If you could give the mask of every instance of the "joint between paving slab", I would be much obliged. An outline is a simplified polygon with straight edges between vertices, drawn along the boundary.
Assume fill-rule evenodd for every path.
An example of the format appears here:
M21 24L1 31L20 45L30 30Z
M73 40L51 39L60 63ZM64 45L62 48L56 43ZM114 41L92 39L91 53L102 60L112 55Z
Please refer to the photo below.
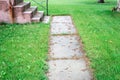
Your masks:
M72 22L51 22L54 23L63 23L74 24Z
M80 56L82 57L77 57L65 58L57 58L49 57L48 60L76 60L85 59L85 56Z
M72 36L77 35L77 33L73 34L66 34L62 33L64 34L51 34L51 36Z

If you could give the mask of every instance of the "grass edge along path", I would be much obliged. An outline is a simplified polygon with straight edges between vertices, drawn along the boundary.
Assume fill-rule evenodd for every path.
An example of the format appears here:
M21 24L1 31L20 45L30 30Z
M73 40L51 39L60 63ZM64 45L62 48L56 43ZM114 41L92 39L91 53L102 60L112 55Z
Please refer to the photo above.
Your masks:
M32 24L26 24L22 25L18 24L10 24L0 25L0 80L47 80L47 78L45 74L45 72L47 72L48 67L46 62L48 50L48 39L49 25L47 24L38 23L34 23Z

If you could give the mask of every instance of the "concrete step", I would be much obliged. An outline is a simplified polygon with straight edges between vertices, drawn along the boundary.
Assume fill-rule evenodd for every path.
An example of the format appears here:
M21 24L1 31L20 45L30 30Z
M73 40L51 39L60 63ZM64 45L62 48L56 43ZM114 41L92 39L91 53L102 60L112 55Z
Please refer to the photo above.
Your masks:
M23 2L23 0L11 0L13 1L13 5L16 5Z
M28 19L28 22L31 22L31 18L37 13L37 7L35 6L33 6L29 8L23 12L24 17L27 21Z
M21 2L23 3L19 3L19 4L14 6L14 15L17 16L22 15L24 13L22 12L29 8L31 3L29 2Z
M32 18L32 22L40 22L41 20L44 16L44 11L38 11Z

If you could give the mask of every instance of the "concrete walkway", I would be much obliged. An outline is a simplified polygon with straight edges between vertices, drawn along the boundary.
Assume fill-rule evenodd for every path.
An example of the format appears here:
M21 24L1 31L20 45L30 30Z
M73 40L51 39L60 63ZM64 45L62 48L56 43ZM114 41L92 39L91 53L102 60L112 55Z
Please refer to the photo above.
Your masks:
M48 61L49 67L49 71L47 75L48 75L49 80L92 80L92 78L91 74L87 65L88 65L86 59L85 55L83 54L82 49L80 42L80 37L78 35L75 27L70 16L54 16L52 19L51 26L51 30L50 43L49 48L50 46L49 53L49 63Z

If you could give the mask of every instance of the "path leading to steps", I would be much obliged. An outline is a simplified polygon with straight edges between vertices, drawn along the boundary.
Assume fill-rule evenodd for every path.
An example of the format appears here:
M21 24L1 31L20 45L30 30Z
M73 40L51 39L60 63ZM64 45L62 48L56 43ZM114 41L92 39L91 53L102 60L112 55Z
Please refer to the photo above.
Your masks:
M79 37L75 27L70 16L54 16L52 19L51 26L51 30L50 43L49 48L50 46L49 53L49 62L48 60L49 67L49 71L47 75L48 75L49 80L92 80L92 78L91 74L87 65L88 65L86 59L84 58L86 58L83 52L82 53L82 48L80 40L80 37Z

